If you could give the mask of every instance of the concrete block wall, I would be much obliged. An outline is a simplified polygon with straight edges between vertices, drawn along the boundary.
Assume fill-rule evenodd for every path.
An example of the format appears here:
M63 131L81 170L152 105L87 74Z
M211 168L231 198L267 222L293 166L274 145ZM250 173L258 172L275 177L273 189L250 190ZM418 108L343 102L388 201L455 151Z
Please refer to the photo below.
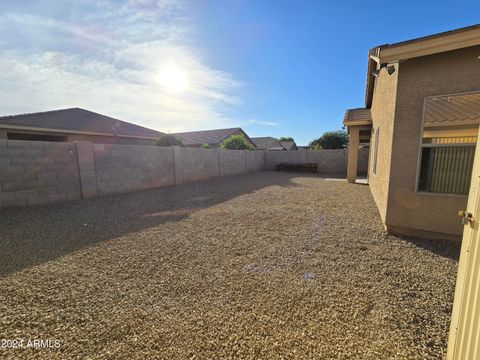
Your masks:
M79 171L78 167L76 146L72 143L0 140L0 207L21 206L51 203L61 201L79 199L81 196Z
M220 149L208 149L186 148L175 146L171 148L174 150L175 172L175 182L177 185L185 183L210 179L220 176Z
M265 151L265 170L274 170L276 165L283 162L290 163L306 163L306 155L307 151L303 151L299 150L300 151Z
M220 149L220 176L228 176L241 174L245 174L247 171L247 150L230 150Z
M265 164L265 151L246 151L247 168L247 172L252 172L257 171L264 170Z
M328 150L307 151L307 163L318 163L318 173L346 173L347 157L347 151L344 149L332 149Z
M330 149L314 151L312 150L304 151L265 151L265 170L274 170L276 165L283 162L288 163L318 163L318 173L346 173L347 169L348 153L348 149ZM358 167L358 172L361 174L366 174L368 169L369 147L365 147L360 149L359 148Z
M318 162L320 172L346 172L346 150L300 151L259 151L165 147L107 144L95 144L89 141L63 142L52 142L0 140L0 207L23 206L94 197L110 194L176 185L224 176L238 175L266 169L272 171L277 163L284 162L300 163L311 162ZM368 149L361 149L359 157L359 171L365 171L368 158Z
M170 186L175 184L173 157L173 152L172 148L148 146L126 145L96 144L92 144L95 169L96 183L98 195L103 195Z

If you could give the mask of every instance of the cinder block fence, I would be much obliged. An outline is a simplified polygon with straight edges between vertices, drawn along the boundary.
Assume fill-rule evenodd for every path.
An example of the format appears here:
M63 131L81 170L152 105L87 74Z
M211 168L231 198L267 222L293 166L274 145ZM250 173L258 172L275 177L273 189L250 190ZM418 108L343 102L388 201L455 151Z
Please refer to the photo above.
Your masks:
M176 147L167 148L163 147L127 145L94 144L88 141L68 142L52 142L0 140L0 208L5 207L44 204L60 201L80 199L125 192L170 186L224 176L243 174L264 169L264 151L258 151L211 149L196 149Z
M0 140L0 208L33 205L101 196L111 194L171 186L218 177L237 175L257 171L274 169L276 164L283 162L315 162L319 164L319 172L330 173L346 173L346 150L298 151L274 151L207 149L129 145L95 144L88 141L68 142L50 142L7 140ZM368 158L368 151L362 156Z

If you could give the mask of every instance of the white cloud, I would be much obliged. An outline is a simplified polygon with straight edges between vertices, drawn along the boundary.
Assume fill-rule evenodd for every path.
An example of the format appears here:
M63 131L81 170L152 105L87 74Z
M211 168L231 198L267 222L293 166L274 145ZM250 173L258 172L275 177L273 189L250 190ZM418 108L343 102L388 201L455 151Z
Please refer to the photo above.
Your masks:
M266 121L254 119L251 119L247 121L250 124L254 124L267 126L274 127L280 127L281 125L280 123L273 121Z
M0 108L3 114L21 113L78 106L164 131L174 131L235 125L239 122L224 115L224 110L241 104L241 99L235 93L242 84L229 73L212 68L203 60L189 40L190 28L182 23L181 16L176 14L183 5L175 0L131 0L118 6L108 1L77 0L76 3L87 7L72 18L34 13L26 14L8 12L0 16L0 33L11 33L10 40L0 40L1 51L0 68L9 70L0 72ZM171 94L157 81L162 65L174 63L188 74L188 89L179 94Z

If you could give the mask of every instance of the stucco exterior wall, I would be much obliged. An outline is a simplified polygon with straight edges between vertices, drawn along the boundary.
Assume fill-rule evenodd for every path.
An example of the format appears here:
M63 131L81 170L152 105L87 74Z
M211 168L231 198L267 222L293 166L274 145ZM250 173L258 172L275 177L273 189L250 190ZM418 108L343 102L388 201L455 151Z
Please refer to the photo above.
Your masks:
M421 231L459 235L462 233L462 226L457 215L458 210L466 209L467 196L425 193L416 193L416 178L419 158L424 97L429 96L468 92L480 90L480 63L478 59L480 52L480 46L477 46L409 60L401 63L398 73L398 85L391 157L390 186L389 200L386 221L387 227L417 229ZM376 189L378 199L378 186L373 185L371 176L370 181L372 191ZM380 118L377 114L374 118Z
M392 142L394 127L394 120L397 91L397 85L399 73L398 65L396 65L396 71L390 76L385 68L381 70L376 80L371 110L373 135L378 127L379 129L379 135L377 157L376 174L373 173L374 165L375 149L376 139L374 134L371 138L369 170L369 182L371 191L378 208L381 217L384 223L387 217L387 206L389 194L389 187L391 166Z

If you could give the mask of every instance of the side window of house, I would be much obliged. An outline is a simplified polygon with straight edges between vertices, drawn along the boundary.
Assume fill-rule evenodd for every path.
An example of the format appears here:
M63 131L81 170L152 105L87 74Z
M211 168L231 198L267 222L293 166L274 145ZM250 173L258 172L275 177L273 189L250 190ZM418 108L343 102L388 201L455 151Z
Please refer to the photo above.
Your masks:
M419 175L418 191L452 194L468 194L469 190L480 120L480 92L467 94L430 97L425 99L425 105Z
M377 172L377 165L378 149L379 137L380 133L380 129L378 126L375 130L375 142L374 153L373 172L375 176Z

